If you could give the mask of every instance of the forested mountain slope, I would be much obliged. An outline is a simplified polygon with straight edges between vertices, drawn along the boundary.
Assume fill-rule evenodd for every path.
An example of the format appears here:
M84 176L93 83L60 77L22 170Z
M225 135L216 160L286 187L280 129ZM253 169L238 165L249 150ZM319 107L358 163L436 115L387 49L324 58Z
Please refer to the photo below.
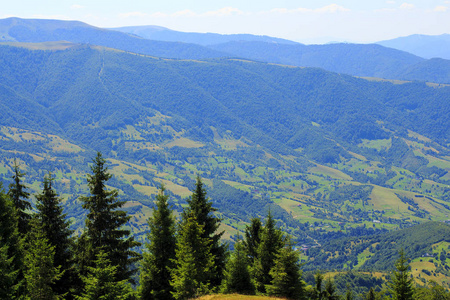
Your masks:
M0 20L0 41L7 42L48 42L63 41L108 47L136 53L158 57L182 59L208 59L230 57L236 57L270 63L308 67L316 67L331 71L355 76L372 77L379 77L389 79L416 80L440 83L450 83L448 61L444 60L427 60L409 53L375 44L348 44L304 45L284 40L262 36L242 35L225 36L213 34L180 33L167 30L160 30L153 27L140 27L127 31L143 30L142 36L115 30L98 28L78 21L47 20L33 19L8 18ZM157 35L154 40L149 39L155 34L170 34L171 38L166 38Z
M209 46L209 48L244 58L267 62L297 66L318 67L330 71L357 76L377 77L389 79L416 80L444 83L450 83L448 64L448 60L440 60L444 63L438 66L433 64L431 60L427 60L404 51L385 47L375 44L350 44L344 43L320 45L305 45L299 44L295 45L279 44L260 42L234 41L227 43Z
M121 197L129 201L126 207L133 216L129 225L135 233L142 233L158 186L163 182L173 197L174 205L179 209L193 184L197 172L204 178L211 198L223 217L228 239L253 216L264 216L270 208L285 230L293 234L298 242L314 244L336 237L367 234L422 222L429 219L444 220L450 211L449 143L450 87L414 82L395 83L387 81L373 81L311 68L288 67L237 59L218 59L199 61L160 59L94 46L64 44L60 50L45 51L25 49L30 45L19 44L22 47L0 46L0 172L6 184L10 181L12 161L17 158L27 172L26 182L32 190L38 190L43 177L49 170L57 176L56 188L63 196L75 228L84 212L77 204L77 197L86 192L85 175L95 151L100 151L109 159L111 171L115 176L111 184L121 190Z
M450 239L450 225L438 222L429 222L412 227L388 233L356 238L354 237L327 242L320 248L313 248L306 251L311 258L305 265L305 269L317 270L316 268L361 271L380 271L389 272L398 257L398 253L402 248L406 256L410 261L413 276L423 280L421 284L426 281L433 280L449 288L448 278L450 274L450 268L448 267Z

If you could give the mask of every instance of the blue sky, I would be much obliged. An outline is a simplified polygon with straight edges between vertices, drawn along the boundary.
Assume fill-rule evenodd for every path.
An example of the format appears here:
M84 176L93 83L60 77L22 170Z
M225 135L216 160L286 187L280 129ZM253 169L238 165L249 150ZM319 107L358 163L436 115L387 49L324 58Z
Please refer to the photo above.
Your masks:
M157 25L180 31L203 32L214 32L227 34L236 33L246 33L275 36L308 43L315 42L319 43L331 41L371 42L419 33L437 35L435 34L450 33L450 0L407 0L403 1L391 0L317 0L313 1L299 0L208 0L164 0L160 1L148 0L21 0L3 2L0 11L0 19L12 16L24 18L47 18L71 20L78 20L100 27L112 27L142 25Z

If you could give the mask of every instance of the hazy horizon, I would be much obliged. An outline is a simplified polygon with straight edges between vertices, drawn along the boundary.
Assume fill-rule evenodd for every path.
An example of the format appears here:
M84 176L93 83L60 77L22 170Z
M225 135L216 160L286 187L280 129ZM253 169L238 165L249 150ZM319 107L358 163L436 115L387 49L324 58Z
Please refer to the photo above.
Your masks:
M322 0L314 1L296 0L272 1L210 1L201 0L195 1L184 1L176 0L154 3L143 1L127 1L115 0L109 1L65 0L57 2L45 0L39 2L25 0L6 3L2 6L1 18L13 17L26 18L72 20L78 20L94 26L105 28L150 25L161 26L177 31L190 32L230 34L244 33L282 38L304 43L351 42L363 43L376 42L414 34L438 35L450 32L450 0L441 0L379 1L367 1L345 0L333 2Z

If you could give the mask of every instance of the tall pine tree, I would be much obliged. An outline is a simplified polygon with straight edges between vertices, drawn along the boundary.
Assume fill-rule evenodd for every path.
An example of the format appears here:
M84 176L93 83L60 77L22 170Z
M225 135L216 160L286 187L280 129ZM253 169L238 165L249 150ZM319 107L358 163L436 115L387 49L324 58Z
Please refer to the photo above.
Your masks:
M2 238L0 236L0 299L14 299L17 290L17 286L15 284L19 271L14 268L14 256L10 256L8 252L9 248L8 245L2 242Z
M246 294L251 295L255 293L254 285L253 285L249 268L250 264L250 260L248 256L242 240L238 239L238 241L234 244L235 248L230 258L227 262L221 289L223 293L229 293Z
M224 231L218 232L220 224L220 219L214 216L213 212L217 210L212 207L212 202L207 198L206 191L203 186L200 176L197 177L195 189L190 199L187 201L189 206L183 213L183 218L185 219L190 215L194 216L196 220L203 228L202 238L210 241L211 249L211 253L214 259L215 274L212 274L211 283L211 287L219 287L221 283L227 257L227 244L220 241Z
M409 300L413 299L414 291L413 284L413 280L410 276L408 260L405 256L403 248L399 251L400 257L396 262L395 265L396 270L394 270L392 278L392 282L390 284L390 290L393 296L393 300Z
M140 299L144 300L149 299L172 299L172 287L170 284L171 278L170 271L174 266L176 238L175 237L175 219L168 202L169 196L165 194L165 188L162 186L156 198L156 208L154 208L151 216L148 221L150 231L147 236L148 242L146 245L147 252L144 252L140 277Z
M23 246L18 229L18 222L15 208L9 197L4 192L0 181L0 245L3 264L2 265L2 277L0 284L0 289L1 299L14 299L24 292L23 267ZM12 296L4 297L2 296L7 294Z
M126 203L118 200L118 190L113 190L109 191L106 186L106 182L113 176L107 172L106 161L102 156L101 153L97 153L92 167L91 165L92 175L88 174L88 185L91 196L81 197L83 208L88 210L87 217L85 223L85 231L79 240L77 248L82 252L78 254L81 274L86 274L86 267L93 266L93 262L101 249L107 254L112 266L117 266L117 280L131 280L131 276L137 271L130 268L131 264L139 260L140 255L131 249L141 244L130 235L130 231L123 228L130 218L125 211L119 209Z
M323 278L324 280L323 274L322 274L319 272L317 272L315 276L315 285L313 290L313 294L311 298L315 300L320 300L325 299L325 295L326 293L323 289Z
M31 209L31 204L28 199L29 199L30 194L24 190L26 190L26 186L22 182L22 177L26 174L21 172L18 165L15 160L13 168L14 175L12 177L14 181L10 184L8 194L12 200L15 208L17 212L18 218L19 233L23 236L29 231L29 222L32 216L26 211Z
M243 243L247 253L253 265L254 261L257 257L257 250L261 241L261 234L263 227L260 218L252 218L249 226L246 226L244 239Z
M50 173L44 179L42 192L36 196L37 201L36 205L37 211L36 215L48 240L49 244L54 247L55 252L54 259L54 266L60 266L63 276L52 286L56 294L64 295L69 293L75 276L73 266L73 241L71 237L73 231L69 229L70 225L66 218L66 214L64 214L60 198L52 187L52 183L53 179Z
M88 267L88 272L86 276L82 276L82 281L84 282L85 286L81 296L75 298L78 300L129 300L136 299L135 294L127 280L117 281L117 266L112 265L106 253L100 250L96 256L94 267Z
M284 245L284 237L280 229L276 228L274 220L269 210L266 222L263 228L261 236L261 241L257 250L257 257L254 262L253 269L253 274L257 291L264 294L266 291L266 285L269 285L273 279L272 275L269 273L275 264L275 260L278 254Z
M60 267L56 267L54 264L55 246L51 246L46 236L41 223L34 217L30 222L30 231L28 235L25 259L25 264L26 268L25 273L27 296L28 299L51 300L58 299L58 295L52 288L57 280L61 277Z
M330 277L325 284L324 297L324 299L329 300L339 300L340 298L338 294L337 295L336 287L332 279Z
M273 278L270 285L267 285L266 288L268 295L290 299L305 299L305 284L302 279L302 274L299 259L299 253L295 251L290 241L288 240L285 245L276 256L273 267L269 273Z
M211 253L211 241L207 238L203 237L204 233L203 226L199 225L195 217L192 214L185 217L179 231L176 246L176 253L175 266L172 270L172 279L171 284L173 288L173 295L175 299L190 299L210 292L212 275L215 271L214 266L214 258Z

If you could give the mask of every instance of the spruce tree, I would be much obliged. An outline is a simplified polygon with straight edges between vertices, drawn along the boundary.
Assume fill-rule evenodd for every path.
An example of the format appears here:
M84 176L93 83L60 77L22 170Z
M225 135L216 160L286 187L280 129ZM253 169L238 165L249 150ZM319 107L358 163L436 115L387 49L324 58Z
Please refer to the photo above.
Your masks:
M93 267L88 267L89 270L87 276L82 276L82 280L86 286L81 296L75 298L79 300L129 300L136 299L130 284L126 280L116 281L118 268L111 264L107 254L101 250L99 250Z
M14 268L14 261L13 263L14 256L9 256L9 248L7 244L3 243L0 236L0 299L15 299L17 289L15 284L19 271Z
M66 218L66 214L64 214L60 198L52 187L53 178L50 174L44 178L42 193L36 195L37 203L36 202L37 213L36 215L42 227L50 245L54 247L55 251L54 260L54 265L60 267L63 274L60 280L54 283L53 289L56 293L61 295L69 293L74 277L72 248L73 250L73 241L71 238L73 231L69 229L70 224Z
M253 265L254 261L257 257L257 250L261 241L262 224L260 218L252 218L249 226L246 226L244 239L243 243L247 253Z
M85 275L86 267L91 266L100 250L103 250L108 256L113 266L117 266L116 280L132 280L131 277L137 270L131 270L130 265L139 260L140 255L131 249L141 244L134 240L134 236L130 236L130 231L123 228L130 218L125 211L119 209L126 203L118 200L118 192L116 189L109 191L106 186L106 182L113 176L107 172L106 161L99 152L97 154L91 167L92 175L88 174L88 185L91 195L80 198L83 203L82 207L88 210L87 217L85 223L85 230L78 243L77 248L81 251L78 255L81 273Z
M275 260L277 255L284 245L283 239L284 239L282 232L277 228L270 212L269 211L265 225L264 225L261 237L261 241L257 250L257 258L255 261L253 268L253 272L256 288L261 293L266 293L265 287L270 284L273 279L269 271L275 266Z
M267 285L266 288L268 295L290 299L305 299L305 285L302 279L302 274L299 259L299 253L295 251L292 244L288 241L285 247L282 248L276 256L273 268L270 270L270 274L273 278L270 285Z
M369 291L367 293L365 299L368 300L373 300L377 299L375 297L375 293L373 288L371 287Z
M408 260L405 256L403 248L399 251L400 258L396 261L395 266L396 270L394 270L392 278L392 282L390 284L390 290L394 300L408 300L413 299L414 291L413 284L413 280L410 276Z
M249 268L250 264L250 260L247 255L247 253L243 244L243 241L238 239L238 240L235 244L235 248L231 255L230 259L227 262L224 274L224 277L221 289L223 293L232 293L252 295L255 291L250 272Z
M31 209L31 204L28 199L29 199L30 194L24 190L26 190L26 186L22 182L22 177L26 174L21 172L18 165L15 160L13 168L14 175L12 177L14 181L10 184L8 194L12 200L15 208L17 212L18 218L19 233L23 236L29 231L29 222L32 216L26 212Z
M165 188L162 186L156 198L156 208L153 208L152 215L148 221L150 230L147 236L148 242L146 245L147 252L143 252L143 258L140 277L140 299L172 299L172 287L170 284L171 279L170 270L174 266L176 238L175 237L175 219L168 202L169 196L165 194Z
M325 284L324 297L323 299L330 300L339 300L340 298L338 294L337 295L336 287L332 279L330 277Z
M171 274L172 278L171 284L173 288L172 296L176 299L190 299L205 294L209 293L211 286L211 281L212 275L215 271L214 266L214 258L211 253L211 241L207 238L203 238L204 230L202 225L199 225L195 217L192 214L185 217L179 231L176 246L176 253L175 266L172 270Z
M353 292L350 287L348 283L347 286L345 297L345 300L354 300L354 297Z
M27 240L27 246L25 258L25 265L26 267L25 274L27 297L34 300L49 300L58 299L58 296L52 288L57 280L61 277L60 267L56 267L54 264L55 246L51 246L46 236L41 223L34 217L30 222L30 231Z
M220 225L220 219L212 214L217 210L212 207L212 202L207 198L206 191L203 186L200 176L197 177L195 189L190 199L188 199L188 208L183 213L183 218L191 214L195 217L199 225L203 226L202 238L210 240L211 248L211 253L214 259L215 272L212 276L211 283L212 287L216 287L220 286L223 277L223 273L227 256L227 245L220 240L224 232L217 232Z
M1 181L0 184L0 247L2 250L2 255L3 267L5 271L0 287L1 293L6 294L14 294L10 297L0 297L0 299L13 299L18 298L19 295L24 293L23 266L23 246L18 229L18 222L15 208L11 200L3 191ZM9 280L14 279L12 283Z
M312 298L316 300L320 300L325 299L325 292L323 289L323 274L322 274L319 272L317 272L315 276L315 284Z

